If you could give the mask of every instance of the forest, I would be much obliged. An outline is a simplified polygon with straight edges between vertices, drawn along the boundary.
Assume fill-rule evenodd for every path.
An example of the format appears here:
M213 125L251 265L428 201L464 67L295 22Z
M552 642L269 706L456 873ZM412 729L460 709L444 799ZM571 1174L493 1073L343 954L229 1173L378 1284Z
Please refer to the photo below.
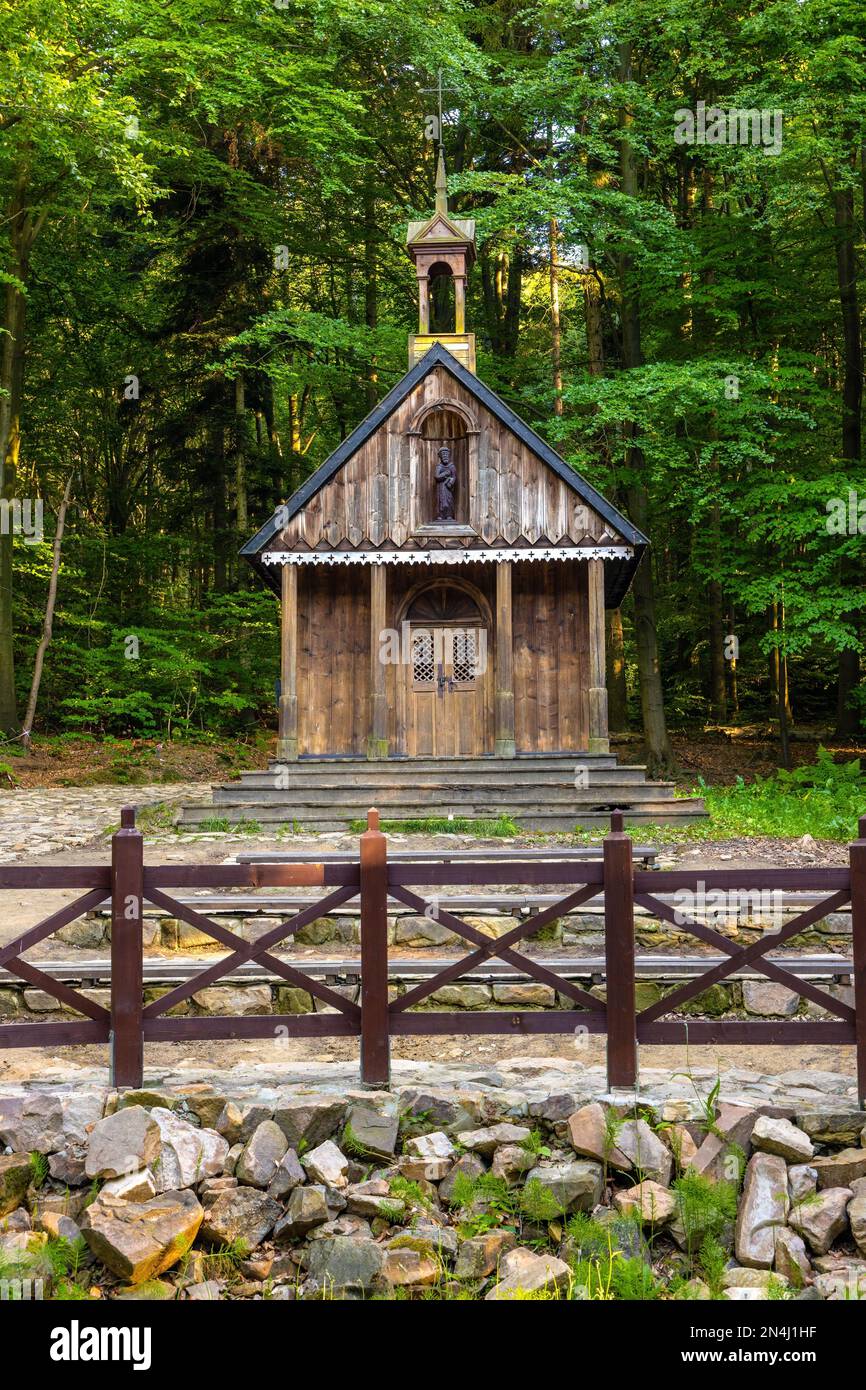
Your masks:
M0 376L0 732L9 741L30 733L152 738L240 737L274 721L278 607L237 554L240 545L346 436L406 371L406 340L416 321L415 283L404 245L406 221L430 213L440 133L454 214L476 219L479 257L468 287L467 321L478 336L478 375L649 536L653 547L621 612L609 613L608 676L612 730L643 730L653 771L671 766L670 730L769 721L786 744L798 725L855 745L865 723L866 484L862 448L866 195L866 8L850 0L488 0L0 0L0 202L2 209Z

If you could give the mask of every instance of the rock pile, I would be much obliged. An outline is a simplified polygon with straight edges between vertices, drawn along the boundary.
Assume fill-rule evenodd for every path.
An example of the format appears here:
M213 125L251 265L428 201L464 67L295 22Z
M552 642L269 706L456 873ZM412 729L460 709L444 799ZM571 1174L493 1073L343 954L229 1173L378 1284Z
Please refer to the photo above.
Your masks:
M104 1096L27 1093L0 1102L0 1278L42 1281L46 1295L68 1295L70 1283L91 1297L213 1299L432 1298L572 1298L663 1297L683 1299L866 1298L866 1113L853 1110L807 1112L723 1103L696 1121L676 1103L658 1107L556 1096L528 1105L482 1091L290 1094L268 1104L233 1100L199 1084L182 1094L142 1091Z

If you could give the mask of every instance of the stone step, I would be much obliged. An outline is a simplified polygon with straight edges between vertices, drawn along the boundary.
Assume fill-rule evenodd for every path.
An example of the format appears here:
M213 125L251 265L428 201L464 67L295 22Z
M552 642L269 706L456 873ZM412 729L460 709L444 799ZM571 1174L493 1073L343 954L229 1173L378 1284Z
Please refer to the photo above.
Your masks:
M519 774L536 774L556 771L571 777L576 763L594 769L609 769L646 774L645 766L636 764L618 765L615 755L571 752L539 756L504 759L492 757L472 758L468 757L370 760L362 757L342 758L304 758L292 763L270 762L268 768L241 772L241 779L247 780L272 774L275 769L288 768L292 775L307 776L330 770L342 778L357 770L369 776L404 776L410 780L418 775L431 774L440 778L456 769L473 773L500 773L507 777Z
M521 769L505 773L491 769L478 770L457 768L452 772L437 771L373 773L365 772L363 766L349 775L342 774L335 768L299 772L296 765L286 765L252 775L248 774L221 785L253 791L266 790L271 788L309 790L316 789L341 790L348 785L354 787L404 787L439 789L455 787L490 788L498 791L523 787L534 790L551 787L575 788L577 763L541 773ZM647 781L644 769L628 768L597 769L590 764L583 779L590 787L600 787L643 784Z
M384 806L407 805L447 808L446 813L456 805L473 805L498 814L503 808L514 809L537 806L593 809L600 806L626 807L649 804L667 804L674 796L674 783L614 784L601 787L577 788L568 784L552 784L512 787L479 787L472 783L458 785L405 788L397 785L367 785L289 788L245 788L232 783L213 788L213 801L216 806L273 805L291 806L299 801L311 806L339 808L348 803Z
M197 805L185 807L180 820L181 826L190 828L213 819L226 819L231 825L243 820L253 820L263 825L295 824L322 832L345 832L350 821L364 822L369 803L344 803L336 814L333 807L325 808L297 798L290 802L267 804L253 802L232 806ZM569 815L561 810L528 808L516 817L519 827L530 831L569 832L579 828L603 833L609 828L610 810L591 811L574 809ZM704 819L706 815L701 798L677 798L624 811L625 826L681 824ZM429 805L415 805L402 800L393 808L379 807L385 820L412 820L441 819L442 815L432 817ZM493 819L489 806L461 805L447 807L444 814L466 819Z

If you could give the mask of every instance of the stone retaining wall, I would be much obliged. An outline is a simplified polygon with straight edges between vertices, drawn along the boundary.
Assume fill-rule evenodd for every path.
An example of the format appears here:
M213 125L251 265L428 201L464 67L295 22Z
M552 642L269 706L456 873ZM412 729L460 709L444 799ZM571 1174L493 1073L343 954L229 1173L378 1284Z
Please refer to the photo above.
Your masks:
M841 1101L841 1078L826 1077L838 1097L833 1104L767 1104L738 1097L711 1103L709 1081L669 1099L599 1096L574 1083L554 1092L499 1075L474 1085L411 1086L375 1093L334 1089L275 1090L265 1085L237 1096L205 1083L120 1093L100 1089L0 1091L0 1273L6 1296L159 1299L508 1299L851 1300L866 1298L866 1115Z

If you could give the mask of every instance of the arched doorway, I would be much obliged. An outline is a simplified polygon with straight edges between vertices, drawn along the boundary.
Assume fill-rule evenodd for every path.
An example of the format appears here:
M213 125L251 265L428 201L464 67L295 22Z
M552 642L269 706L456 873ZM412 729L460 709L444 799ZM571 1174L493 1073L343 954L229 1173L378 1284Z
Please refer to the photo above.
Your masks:
M418 585L407 598L401 618L403 660L398 695L398 719L404 756L416 757L480 756L492 752L492 626L487 604L473 585L459 579L439 579Z

